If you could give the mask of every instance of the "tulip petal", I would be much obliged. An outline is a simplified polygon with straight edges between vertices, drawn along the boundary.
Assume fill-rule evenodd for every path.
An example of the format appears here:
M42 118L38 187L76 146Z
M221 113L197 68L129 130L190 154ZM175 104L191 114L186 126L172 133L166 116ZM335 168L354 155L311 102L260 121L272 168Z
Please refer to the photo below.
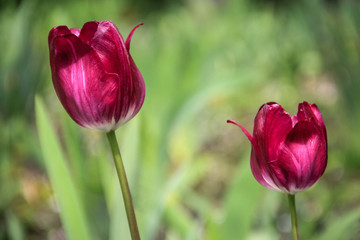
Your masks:
M318 126L320 127L326 139L327 137L326 128L320 112L316 104L310 104L304 101L304 102L299 104L298 113L297 115L299 120L307 120L311 118L313 118Z
M129 34L126 40L125 45L126 48L129 53L130 46L130 42L133 34L137 28L143 25L143 23L142 23L140 24L139 24L133 28L131 32Z
M242 126L235 121L233 120L227 120L227 123L231 123L239 127L243 132L252 144L253 144L253 138L249 132Z
M145 84L142 75L135 64L131 57L130 58L131 65L130 65L132 76L132 81L128 85L124 85L124 82L120 81L118 84L120 83L119 89L120 93L120 97L121 101L115 111L115 116L120 116L116 119L117 123L114 127L115 130L118 126L120 126L124 124L131 119L138 113L141 108L144 101L145 95Z
M141 83L134 83L134 81L143 81L142 76L140 80L137 73L134 80L132 65L134 65L131 58L125 47L124 41L120 33L114 24L109 21L103 21L98 24L97 29L91 41L91 46L96 52L100 58L106 72L109 73L115 73L119 75L119 83L118 101L115 108L115 118L116 126L124 123L133 117L139 110L141 106L136 106L133 100L135 95L144 94L144 89L136 89L133 87Z
M284 141L287 135L292 128L292 121L290 116L279 104L273 103L267 103L262 106L258 112L255 118L254 123L254 129L253 136L260 150L261 158L266 159L269 163L277 159L278 149L280 143Z
M132 108L131 106L134 106L134 110L132 116L129 118L131 118L137 114L142 106L145 96L145 85L143 77L141 73L131 57L130 55L130 65L132 77L132 89L130 97L130 108Z
M114 107L118 92L118 86L119 76L116 74L111 74L104 72L102 64L98 56L91 47L84 43L74 35L69 35L61 36L54 39L54 53L50 53L51 62L55 63L52 65L53 81L55 89L64 107L75 122L85 127L108 130L114 123Z
M126 82L131 81L131 74L129 64L130 64L129 60L128 53L125 47L124 41L120 33L116 27L112 22L108 21L103 21L98 24L97 29L91 40L90 46L96 51L102 62L104 66L106 72L111 73L117 73L121 79ZM89 25L84 25L85 28ZM127 85L126 83L123 85Z
M75 28L71 28L70 30L72 34L73 34L78 37L79 37L81 29Z
M260 165L261 161L259 161L258 156L254 147L252 147L250 162L250 164L251 170L255 179L262 185L267 188L282 192L282 188L275 183L274 180L273 176L271 176L268 172L268 170Z
M55 27L50 30L48 38L48 42L50 49L52 46L52 48L54 47L53 44L54 39L59 36L63 36L69 34L71 34L71 32L68 28L67 26L57 26L59 27ZM51 52L51 49L50 50Z
M129 66L131 74L129 82L125 82L126 84L123 89L120 87L121 92L121 96L122 100L121 104L117 110L116 115L121 116L118 124L121 125L125 123L132 118L138 113L141 108L144 101L145 95L145 85L143 77L141 73L132 58L129 52L128 54ZM139 24L131 31L126 41L126 46L128 52L129 50L131 37L136 29L143 24Z
M327 163L327 144L322 132L317 126L316 120L312 119L309 121L301 121L297 123L292 131L290 131L285 141L280 147L278 161L272 163L272 167L277 174L279 180L291 194L301 191L313 185L323 174Z
M257 164L261 170L263 177L273 189L281 190L284 187L277 177L277 173L271 168L271 163L277 160L278 156L278 150L281 143L285 140L287 135L292 130L292 120L289 114L278 103L270 102L261 106L254 121L254 129L253 136L255 143L254 145L257 146L257 159L251 158L253 166Z
M279 191L281 191L281 190L275 176L270 172L267 166L268 166L264 159L261 159L262 155L259 149L256 141L246 129L235 121L233 120L227 120L227 123L231 123L239 127L247 137L251 143L252 145L251 157L250 164L252 172L256 180L265 187Z
M91 41L95 34L97 30L99 24L100 23L96 21L92 21L84 24L81 30L79 37L83 42L89 45L91 45Z

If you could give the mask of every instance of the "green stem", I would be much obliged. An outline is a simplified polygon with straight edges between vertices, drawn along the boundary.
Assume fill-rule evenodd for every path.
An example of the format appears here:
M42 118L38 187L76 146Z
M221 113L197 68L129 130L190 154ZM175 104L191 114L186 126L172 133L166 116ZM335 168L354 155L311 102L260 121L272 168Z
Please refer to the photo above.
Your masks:
M292 229L293 237L294 240L299 240L298 226L297 221L296 209L295 202L295 195L289 194L288 195L289 204L291 216Z
M109 141L113 155L118 177L120 184L124 202L128 221L132 240L140 240L140 236L136 220L136 218L133 205L130 191L125 171L117 141L116 136L114 131L111 131L107 133L107 137Z

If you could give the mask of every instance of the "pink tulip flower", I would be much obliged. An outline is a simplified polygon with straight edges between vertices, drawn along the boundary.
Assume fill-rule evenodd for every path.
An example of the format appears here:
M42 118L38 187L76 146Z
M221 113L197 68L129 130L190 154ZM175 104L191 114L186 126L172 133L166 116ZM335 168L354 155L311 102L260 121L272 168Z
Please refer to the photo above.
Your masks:
M75 122L84 127L107 131L114 130L134 117L139 111L143 103L145 95L145 86L143 78L140 72L134 62L129 52L131 38L136 28L142 24L136 26L130 33L125 42L116 26L111 21L105 21L99 22L93 21L85 23L82 29L69 29L65 26L59 26L51 29L48 39L49 46L50 62L53 84L59 98L66 111Z
M314 104L309 104L305 102L299 104L297 115L291 117L278 103L270 102L261 106L254 121L254 128L252 136L244 127L232 120L228 120L228 123L232 123L240 127L252 144L251 159L251 170L256 180L262 185L268 188L289 194L293 194L305 190L313 185L324 173L327 163L327 135L325 125L318 107Z

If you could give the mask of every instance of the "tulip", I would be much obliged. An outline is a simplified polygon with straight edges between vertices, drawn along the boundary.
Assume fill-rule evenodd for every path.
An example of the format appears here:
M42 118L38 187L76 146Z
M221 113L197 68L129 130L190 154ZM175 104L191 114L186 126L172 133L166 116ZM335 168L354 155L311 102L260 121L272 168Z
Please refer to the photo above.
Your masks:
M117 28L111 21L105 21L99 22L94 21L85 23L81 29L70 29L65 26L59 26L51 29L48 39L53 86L63 106L72 119L81 126L106 131L116 130L121 125L133 118L139 111L143 103L145 94L145 87L143 77L134 62L129 52L131 38L136 28L142 24L136 26L130 33L125 42Z
M268 188L292 195L311 187L324 173L327 163L327 135L325 126L320 111L316 105L305 102L299 104L297 115L291 117L278 103L270 102L261 106L254 121L254 128L252 136L243 126L232 120L228 120L228 123L232 123L240 127L251 143L252 147L250 164L252 172L256 180L262 185Z
M129 52L131 38L138 25L131 31L125 42L117 28L112 22L108 21L97 22L93 21L85 23L81 29L70 29L65 26L59 26L51 29L48 39L52 79L55 90L63 106L72 119L81 126L105 131L112 151L124 202L127 217L132 240L140 240L140 236L129 186L115 132L117 128L131 119L138 113L143 103L145 95L145 86L143 78Z

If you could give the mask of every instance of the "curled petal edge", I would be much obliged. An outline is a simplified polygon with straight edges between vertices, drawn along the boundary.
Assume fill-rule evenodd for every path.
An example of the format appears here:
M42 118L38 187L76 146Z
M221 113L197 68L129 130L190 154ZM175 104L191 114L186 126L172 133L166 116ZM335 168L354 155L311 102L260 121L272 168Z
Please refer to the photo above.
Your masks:
M287 192L287 190L277 181L276 177L272 176L271 171L268 166L265 166L261 159L257 158L262 156L259 152L258 146L253 136L242 126L235 121L233 120L227 120L227 123L231 123L239 127L247 137L251 143L252 145L251 159L250 164L252 172L255 178L259 183L265 187L281 192ZM270 103L270 105L271 105L276 103ZM263 169L268 169L266 170Z
M130 47L130 43L132 36L137 28L143 25L143 23L142 23L140 24L139 24L133 28L131 32L129 34L126 40L125 45L127 51L129 52Z
M252 144L254 145L254 140L250 133L242 126L235 121L233 120L227 120L227 123L231 123L239 127L243 132Z

